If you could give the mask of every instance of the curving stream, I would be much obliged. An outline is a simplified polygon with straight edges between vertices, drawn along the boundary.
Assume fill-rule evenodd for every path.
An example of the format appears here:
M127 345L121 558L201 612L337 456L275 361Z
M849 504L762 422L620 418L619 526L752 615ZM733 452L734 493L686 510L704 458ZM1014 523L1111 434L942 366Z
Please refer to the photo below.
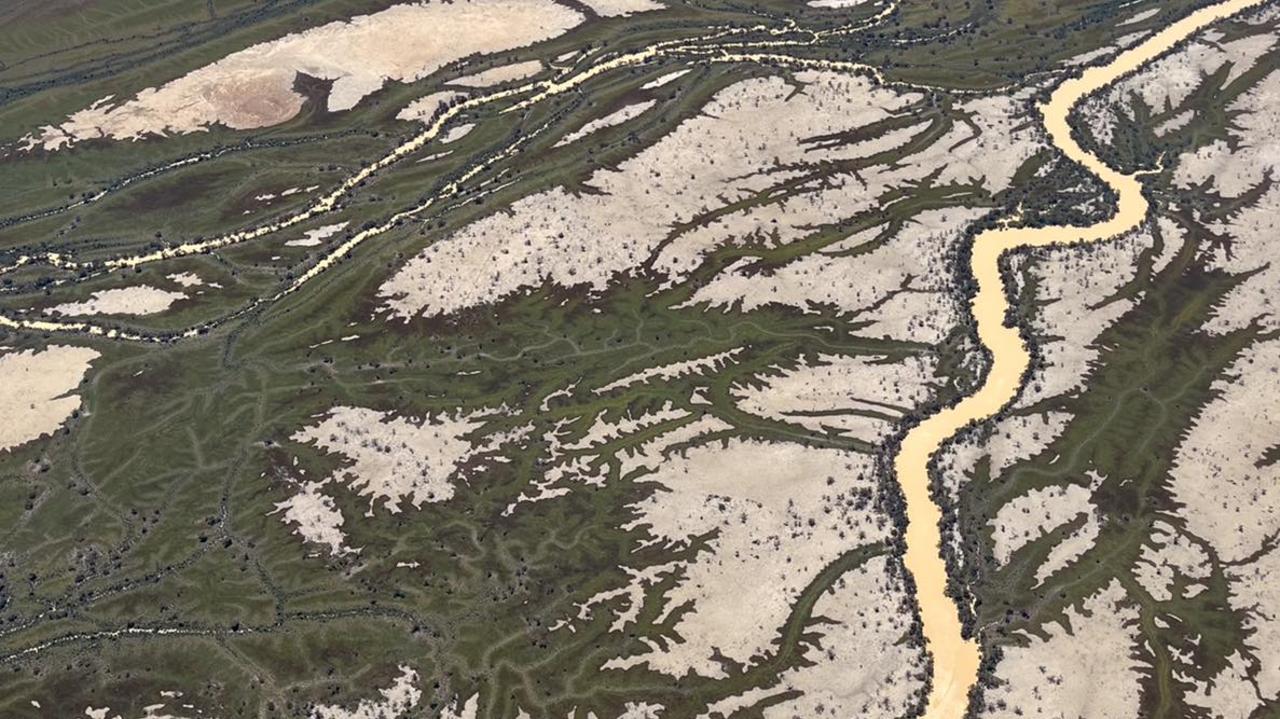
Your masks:
M927 465L942 443L968 424L991 417L1015 397L1031 358L1017 328L1003 324L1008 305L999 273L998 260L1007 251L1020 247L1101 241L1137 229L1149 210L1138 174L1128 175L1115 171L1098 158L1085 152L1071 136L1067 115L1081 99L1136 70L1207 25L1259 4L1263 0L1226 0L1198 10L1115 57L1110 63L1085 70L1081 76L1063 82L1040 109L1050 140L1070 159L1082 165L1112 188L1119 197L1116 213L1104 222L1085 227L995 228L975 237L970 268L979 286L971 307L981 343L991 352L992 364L984 384L973 394L922 422L905 436L893 466L906 499L908 522L904 563L914 577L926 644L933 656L933 684L925 715L926 719L960 719L966 712L969 691L976 682L981 653L975 639L964 638L956 606L946 594L947 571L939 552L941 511L931 498Z

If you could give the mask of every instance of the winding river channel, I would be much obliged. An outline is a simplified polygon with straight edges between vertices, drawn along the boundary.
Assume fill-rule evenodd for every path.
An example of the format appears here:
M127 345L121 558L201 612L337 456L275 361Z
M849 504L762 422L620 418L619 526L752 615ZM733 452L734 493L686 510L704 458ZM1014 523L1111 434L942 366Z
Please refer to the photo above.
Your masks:
M970 269L979 286L971 306L980 341L991 353L992 363L984 384L977 392L919 424L905 437L893 464L906 499L908 521L905 565L914 577L925 639L933 656L933 683L925 719L959 719L966 711L969 691L976 682L980 660L978 641L963 636L957 607L946 594L947 570L939 551L941 510L931 497L927 465L942 443L970 423L990 418L1015 397L1031 358L1017 328L1003 324L1009 306L999 272L999 258L1007 251L1022 247L1102 241L1138 228L1149 210L1138 175L1121 174L1081 148L1071 134L1067 116L1081 99L1145 65L1205 26L1260 4L1262 0L1227 0L1196 11L1119 55L1106 65L1093 67L1060 85L1040 108L1050 141L1068 157L1096 175L1118 195L1118 209L1109 220L1090 226L1059 226L1039 228L995 228L975 237Z

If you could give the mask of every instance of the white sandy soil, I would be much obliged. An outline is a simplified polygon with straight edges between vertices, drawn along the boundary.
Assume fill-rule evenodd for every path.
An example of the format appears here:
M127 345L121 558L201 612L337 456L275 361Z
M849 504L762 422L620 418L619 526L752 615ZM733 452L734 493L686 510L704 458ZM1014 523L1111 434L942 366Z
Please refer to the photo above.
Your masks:
M89 138L139 139L147 136L196 132L216 123L235 129L250 129L277 125L297 115L305 98L292 89L297 73L334 81L328 100L328 111L348 110L389 80L407 82L421 79L445 65L475 53L491 53L515 48L559 35L583 21L580 14L551 0L462 0L458 2L404 3L375 13L338 21L244 49L155 88L147 88L126 101L102 101L72 115L58 125L45 127L27 137L25 145L55 150Z
M1266 538L1280 529L1280 464L1262 465L1261 460L1268 448L1276 444L1280 430L1280 340L1273 340L1250 347L1229 369L1228 378L1216 381L1213 388L1222 393L1220 398L1210 403L1202 412L1177 451L1172 477L1174 498L1187 507L1183 514L1188 530L1211 543L1224 561L1240 560L1261 548Z
M734 356L740 352L739 348L701 357L647 368L611 382L596 389L596 393L604 393L634 384L647 382L654 379L665 380L696 374L701 375L712 375L717 371L732 363Z
M419 677L417 671L408 666L400 665L400 674L391 686L379 690L382 699L363 699L353 708L347 708L337 705L320 705L313 708L309 719L395 719L407 715L418 704L422 697L422 690L417 686Z
M923 402L934 390L931 381L934 362L932 358L912 358L896 363L874 356L822 356L817 365L802 365L779 376L760 378L757 385L746 387L735 387L733 394L741 411L799 425L820 433L829 428L841 435L855 437L874 444L880 442L892 429L905 412ZM806 415L822 411L820 416Z
M1230 593L1230 605L1233 610L1246 613L1245 628L1251 632L1245 644L1247 650L1258 659L1258 667L1249 674L1257 681L1258 695L1272 701L1280 698L1280 607L1280 552L1273 548L1254 561L1240 567L1233 567L1228 572L1231 584ZM1214 703L1248 704L1247 697L1238 697L1234 702L1228 697L1218 696Z
M445 90L436 92L414 100L397 114L396 118L402 120L428 122L440 108L454 100L465 96L457 92Z
M1032 321L1032 328L1039 337L1037 344L1044 363L1034 371L1031 380L1017 402L1018 407L1029 407L1045 399L1075 392L1081 389L1099 354L1095 339L1132 307L1132 300L1118 300L1102 304L1134 276L1138 256L1154 242L1149 231L1144 229L1115 240L1081 247L1044 249L1034 252L1036 260L1029 271L1039 284L1035 299L1041 304Z
M673 640L665 648L653 642L649 652L611 660L605 667L624 667L647 663L652 669L677 677L691 672L708 677L724 676L723 668L712 659L715 651L744 664L767 651L799 593L826 564L851 547L884 539L889 527L867 507L858 507L855 498L860 491L869 499L874 490L869 457L835 450L808 448L795 444L778 444L734 440L722 445L693 448L682 457L671 457L644 479L661 485L658 492L634 506L638 515L631 528L642 528L658 542L678 545L715 530L711 553L702 553L685 567L685 579L665 595L667 612L687 603L693 608L674 625L682 640Z
M192 272L184 272L167 275L167 279L185 288L189 288L199 286L204 283L200 276Z
M465 436L482 426L483 420L467 415L450 416L444 415L422 419L399 417L367 408L341 406L333 408L319 423L293 434L294 441L313 443L321 450L345 457L350 463L334 475L360 494L370 499L371 509L380 502L391 513L400 512L404 501L415 508L426 502L443 502L453 496L461 464L492 447L488 445L475 445Z
M677 225L684 228L655 260L655 268L671 277L683 276L717 245L775 234L782 243L806 236L815 226L875 205L878 193L942 169L938 182L978 180L996 190L1006 184L1013 166L1037 147L1032 133L1009 133L1018 107L1009 100L975 100L974 111L1006 114L979 118L985 134L975 141L968 127L959 127L924 152L897 166L882 165L821 187L806 188L799 196L718 217L699 227L687 224L718 206L748 197L794 174L793 170L764 174L774 166L865 155L887 149L874 142L827 148L808 139L872 123L900 110L917 96L872 86L869 81L833 73L805 72L797 76L807 84L799 92L779 77L742 81L716 94L699 116L687 120L658 142L615 168L600 169L587 181L597 192L578 195L556 188L517 201L507 210L484 218L425 249L379 289L392 316L439 315L494 301L545 282L603 290L615 274L633 271ZM696 299L714 304L824 301L863 310L910 274L923 278L943 278L939 246L956 237L974 213L955 209L945 221L904 231L901 246L875 257L851 258L846 264L812 256L783 268L782 277L741 278L736 266ZM868 266L891 263L894 272L883 279Z
M1108 587L1066 611L1066 625L1048 625L1049 639L1030 637L1028 647L1008 647L994 674L1003 684L986 691L987 708L979 716L996 718L1049 719L1129 719L1138 716L1139 686L1139 665L1131 656L1137 645L1137 609L1125 603L1126 597L1118 582L1113 581Z
M1086 100L1081 110L1090 120L1090 130L1099 141L1107 144L1112 140L1117 113L1128 114L1129 98L1135 94L1156 112L1180 105L1203 81L1204 75L1212 73L1229 63L1228 82L1247 71L1275 44L1275 39L1264 34L1226 41L1218 30L1210 30L1192 39L1177 51L1154 61L1140 72L1115 84L1108 90Z
M1082 514L1092 513L1093 509L1090 488L1071 484L1029 491L1004 504L990 523L993 528L993 554L998 563L1005 564L1017 550L1034 540Z
M350 223L344 222L325 225L305 232L304 237L292 240L286 241L284 246L300 246L307 247L316 246L320 244L325 240L333 236L345 228Z
M1256 321L1263 327L1280 328L1280 313L1276 297L1280 295L1280 264L1271 261L1280 213L1280 186L1273 186L1253 205L1241 209L1227 221L1210 223L1210 229L1231 239L1230 253L1223 248L1216 249L1212 256L1213 266L1235 273L1257 272L1230 292L1208 327L1211 332L1226 332L1247 327ZM1225 142L1217 141L1193 154L1185 154L1178 160L1177 177L1186 187L1208 182L1212 190L1226 197L1235 197L1260 185L1269 174L1274 175L1280 167L1280 74L1272 73L1232 105L1233 125L1238 128L1239 146L1233 151Z
M5 351L0 354L0 420L0 453L54 432L80 406L81 398L74 393L98 352L88 348L63 345L52 345L43 350Z
M1160 522L1156 526L1134 571L1135 577L1152 598L1159 602L1166 602L1173 598L1171 588L1174 578L1178 576L1194 579L1201 579L1209 576L1211 567L1210 560L1201 547L1180 531L1164 522Z
M654 0L584 0L587 5L599 15L603 17L624 16L636 13L663 9L665 5Z
M777 685L766 689L758 689L714 703L703 717L726 716L769 697L793 690L801 693L797 697L770 705L763 710L765 719L831 718L898 719L914 706L914 694L923 689L924 651L900 642L910 628L910 614L901 609L909 600L899 577L890 574L885 558L876 558L842 576L816 603L811 615L820 622L814 629L821 635L817 645L803 652L808 665L784 671Z
M689 68L666 73L642 85L640 89L647 90L651 90L668 84L685 75L690 72Z
M276 503L272 514L283 512L281 520L288 524L296 525L296 533L306 541L326 546L330 555L337 556L359 552L359 549L352 549L346 545L346 536L342 529L345 519L335 505L334 500L320 491L325 482L300 482L300 491L282 502Z
M553 146L557 147L567 145L600 130L622 124L640 115L655 105L657 101L649 100L627 105L605 116L591 120L576 130L566 135Z
M1038 586L1058 572L1074 564L1083 554L1094 546L1101 530L1101 521L1097 510L1087 513L1085 524L1074 531L1053 547L1043 563L1037 569L1035 576Z
M440 715L440 719L477 719L478 705L478 694L474 694L466 700L458 699L443 708Z
M504 65L488 69L450 81L449 84L465 87L476 88L484 88L519 79L527 78L537 74L544 68L540 60L530 60L522 62Z
M48 308L45 313L77 316L86 315L119 314L124 315L146 315L158 313L167 309L175 302L187 297L185 293L164 290L148 285L140 285L131 287L117 288L94 292L88 300L60 304Z

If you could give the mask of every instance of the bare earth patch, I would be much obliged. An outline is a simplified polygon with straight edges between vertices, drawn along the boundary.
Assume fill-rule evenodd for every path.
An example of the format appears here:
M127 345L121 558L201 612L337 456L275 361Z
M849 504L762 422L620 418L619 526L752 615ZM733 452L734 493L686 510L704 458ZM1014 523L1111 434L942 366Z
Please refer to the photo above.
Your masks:
M916 692L923 691L924 651L900 641L910 630L910 600L900 578L890 574L885 558L876 558L842 576L814 605L815 631L819 636L816 646L805 651L806 665L782 673L778 686L755 690L712 704L706 716L734 716L733 712L792 691L801 694L764 707L764 719L833 718L895 719L906 715L914 705Z
M472 444L463 437L482 424L469 419L444 416L419 421L395 417L371 409L341 406L334 408L320 423L294 434L293 439L300 442L314 442L320 449L347 457L353 464L338 473L351 487L372 500L371 505L381 499L387 510L393 513L401 511L401 501L406 498L413 507L425 502L445 501L453 496L454 488L451 481L460 463L472 455Z
M304 237L292 240L286 241L284 246L300 246L307 247L319 245L325 240L343 230L350 223L346 222L331 224L306 231Z
M1032 490L1004 504L991 522L994 532L994 556L998 563L1005 564L1018 549L1047 532L1083 514L1093 512L1091 488L1073 484Z
M200 276L192 272L184 272L167 275L167 279L185 288L189 288L202 285L204 283Z
M417 685L419 673L410 667L402 665L398 676L392 686L378 690L382 698L377 700L361 700L355 708L346 708L336 705L320 705L313 708L309 719L393 719L406 715L422 698L423 692Z
M856 437L870 443L878 443L902 417L904 412L917 406L927 398L932 389L927 379L932 376L934 361L913 358L902 362L887 362L881 357L822 356L818 365L803 365L779 376L760 379L760 386L734 388L734 395L740 409L753 414L800 425L817 432L831 431L837 434Z
M881 121L920 98L872 85L868 80L833 73L803 72L796 77L808 84L798 89L777 77L742 81L718 93L698 116L687 120L654 145L613 168L596 171L587 182L597 192L576 195L558 187L518 200L503 212L485 217L420 252L379 289L393 317L436 316L491 302L545 282L603 290L615 274L634 271L677 226L672 242L653 258L654 268L673 278L683 276L715 247L776 234L779 243L809 236L813 226L875 207L879 193L918 181L937 171L937 182L974 180L997 190L1006 185L1014 170L1037 146L1032 133L1012 130L1018 105L1004 97L973 102L983 133L979 139L969 127L959 127L907 161L864 169L857 178L836 178L794 196L697 221L715 208L749 198L798 172L779 167L882 153L909 140L910 135L827 148L811 139ZM930 215L922 227L909 226L896 246L877 259L806 256L772 276L745 280L733 266L694 299L713 304L826 301L858 311L896 289L907 275L941 279L941 250L980 212L958 209ZM881 278L866 267L877 260L893 265L895 275ZM920 279L914 291L939 290ZM847 282L850 272L857 273L859 282Z
M603 117L593 119L578 129L566 135L553 146L557 147L567 145L602 129L622 124L640 115L656 104L655 100L649 100L643 102L635 103L624 107Z
M23 139L24 146L55 150L95 137L136 140L152 135L179 134L205 130L211 124L221 124L236 130L273 126L296 116L306 99L292 88L298 72L333 82L328 101L328 111L348 110L389 80L407 82L421 79L447 64L475 53L490 53L516 48L559 35L583 21L581 14L551 0L464 0L450 3L406 3L372 14L335 22L246 48L158 87L144 89L128 100L99 102L68 117L64 122L41 128Z
M296 525L296 533L306 541L325 546L331 555L337 556L361 551L346 546L346 537L342 530L345 520L332 498L322 493L321 489L327 482L300 482L300 491L276 505L272 514L283 512L281 519L286 523Z
M146 285L118 288L96 292L87 300L56 305L47 309L46 313L65 315L96 315L109 314L132 315L147 315L164 311L175 302L188 297L184 293L165 290Z
M9 450L53 432L81 405L80 397L72 393L79 385L91 362L100 354L89 348L61 345L54 345L39 351L0 352L0 435L0 451Z
M603 17L624 16L636 13L663 9L665 5L655 0L585 0L586 4L592 8L595 12Z
M519 79L527 78L537 74L543 69L543 63L537 59L528 61L504 65L489 69L450 81L451 85L476 88L483 88Z
M713 658L716 652L745 665L767 651L800 591L829 563L850 548L887 538L887 523L869 509L874 489L868 456L796 445L731 440L724 446L699 447L664 462L643 479L659 484L660 490L635 506L638 515L632 527L643 527L657 542L679 546L715 530L711 551L702 553L684 566L685 578L665 595L668 612L687 603L689 609L674 625L682 639L662 646L647 639L652 651L611 661L605 666L621 668L642 664L677 678L691 672L710 677L724 676L724 668Z
M1026 646L1008 648L994 672L1001 685L987 690L984 717L1022 717L1026 719L1125 719L1138 716L1139 684L1138 663L1130 657L1137 644L1137 609L1125 603L1125 595L1118 582L1113 581L1108 587L1082 602L1079 608L1068 608L1063 624L1048 627L1048 638L1030 637Z

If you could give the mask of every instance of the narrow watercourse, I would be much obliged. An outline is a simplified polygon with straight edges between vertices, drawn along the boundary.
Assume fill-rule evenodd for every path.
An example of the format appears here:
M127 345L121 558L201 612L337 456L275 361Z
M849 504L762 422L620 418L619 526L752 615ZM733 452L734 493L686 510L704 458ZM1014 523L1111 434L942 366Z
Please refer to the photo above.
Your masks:
M980 343L991 353L991 366L982 386L973 394L921 422L904 437L894 461L894 469L905 498L908 523L904 563L914 579L926 643L933 659L932 685L924 719L961 719L966 713L969 694L977 680L981 654L977 638L964 636L957 606L946 593L948 574L941 552L941 509L931 496L928 465L941 446L964 427L992 417L1017 396L1031 355L1017 327L1004 324L1009 305L999 270L1001 256L1017 248L1097 242L1115 238L1139 227L1149 211L1139 174L1122 174L1081 148L1071 134L1068 116L1082 99L1146 65L1204 27L1260 4L1264 0L1227 0L1197 10L1101 65L1088 68L1079 76L1063 82L1039 108L1050 142L1072 161L1079 163L1113 190L1118 199L1115 213L1107 220L1090 226L996 227L975 236L969 267L978 289L970 304Z

